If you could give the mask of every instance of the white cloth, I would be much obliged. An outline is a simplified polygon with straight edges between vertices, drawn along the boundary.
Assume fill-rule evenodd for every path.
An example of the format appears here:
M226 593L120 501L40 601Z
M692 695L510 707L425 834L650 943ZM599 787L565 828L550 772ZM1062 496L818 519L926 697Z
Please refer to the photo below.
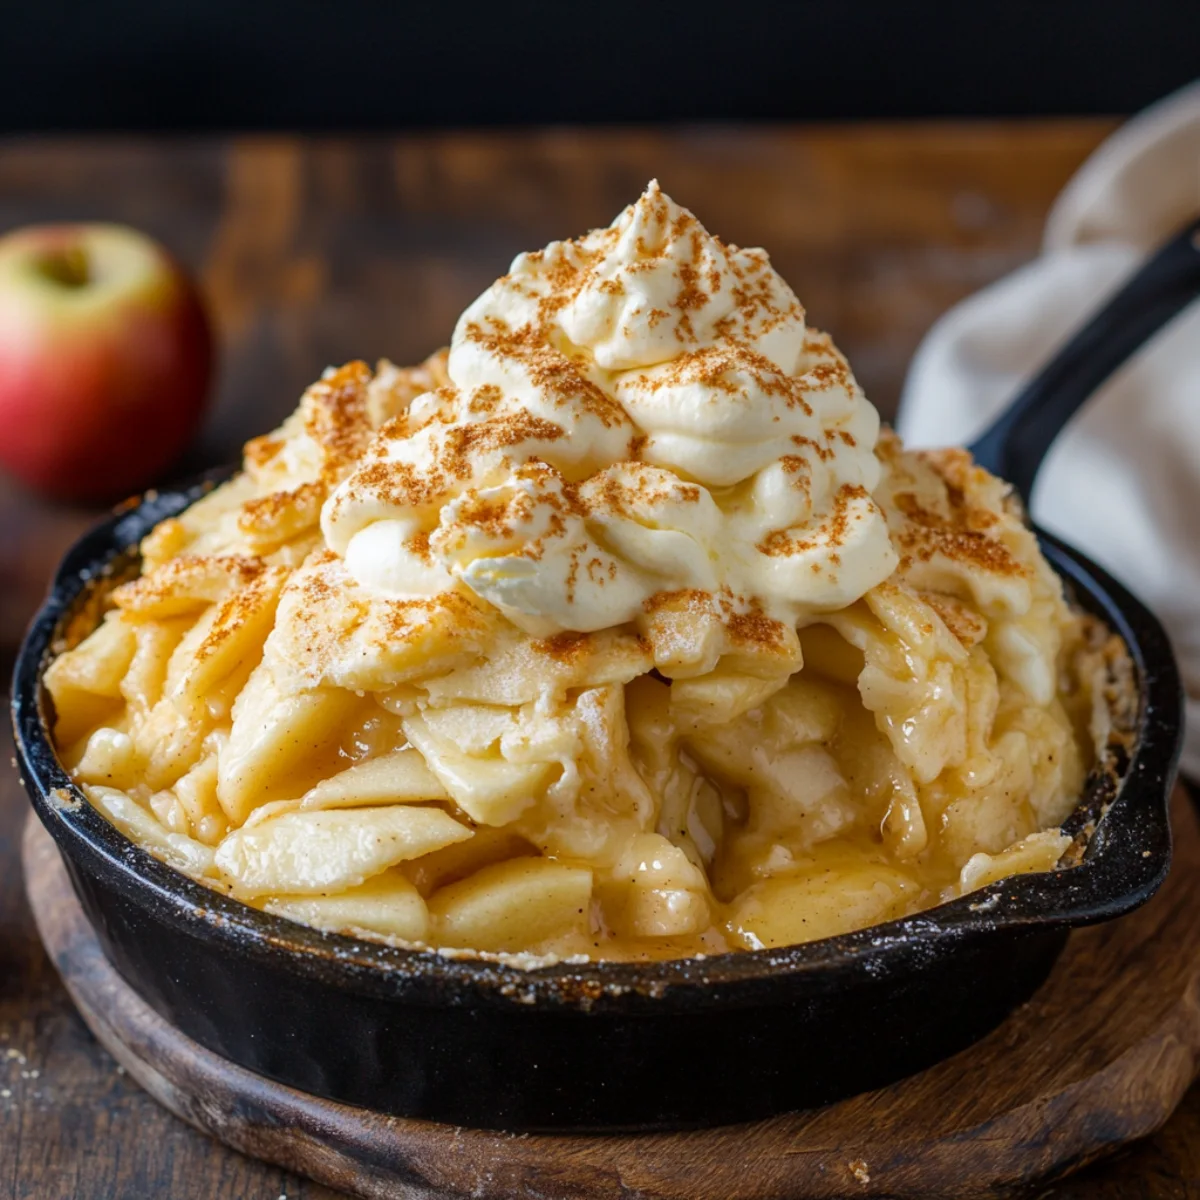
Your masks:
M1146 256L1200 210L1200 86L1197 82L1132 119L1097 149L1070 182L1049 213L1041 258L955 307L934 326L914 357L902 399L897 431L913 446L966 443ZM1184 771L1200 778L1200 301L1176 318L1114 376L1061 434L1040 472L1031 507L1035 519L1101 564L1151 607L1166 625L1178 655L1188 696Z

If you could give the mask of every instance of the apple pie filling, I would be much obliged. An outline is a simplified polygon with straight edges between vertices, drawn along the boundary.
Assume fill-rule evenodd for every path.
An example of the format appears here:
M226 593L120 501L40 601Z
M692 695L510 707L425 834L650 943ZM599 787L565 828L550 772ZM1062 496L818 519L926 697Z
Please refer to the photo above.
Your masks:
M101 622L46 670L60 756L93 805L137 843L200 882L291 920L408 945L507 956L513 961L667 958L787 945L850 931L921 910L1015 873L1053 870L1071 842L1060 830L1110 729L1113 684L1129 666L1117 641L1069 607L1007 487L957 450L910 452L885 431L829 338L816 332L763 253L724 245L654 185L609 228L524 256L461 317L450 347L413 369L355 363L327 372L278 431L247 444L242 472L143 540L139 575L112 589Z

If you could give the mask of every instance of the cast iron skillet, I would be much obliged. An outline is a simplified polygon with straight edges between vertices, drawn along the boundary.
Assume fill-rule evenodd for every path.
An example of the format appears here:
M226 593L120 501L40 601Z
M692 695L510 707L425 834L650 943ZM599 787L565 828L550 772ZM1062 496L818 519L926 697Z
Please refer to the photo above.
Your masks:
M1042 533L1043 550L1083 607L1104 619L1126 642L1136 667L1139 707L1132 750L1113 772L1096 771L1068 828L1072 832L1104 812L1079 866L1017 877L910 918L796 947L650 964L561 965L531 972L324 934L244 906L188 879L134 845L86 802L65 774L51 747L41 675L66 619L79 611L96 579L132 561L137 542L160 520L183 509L212 485L212 479L121 509L82 538L66 557L18 655L13 688L13 715L21 770L35 810L58 844L81 902L112 963L153 1007L193 1039L247 1068L309 1092L398 1115L510 1130L644 1130L732 1122L826 1102L893 1080L961 1049L995 1025L1042 982L1073 927L1119 916L1144 902L1165 878L1171 856L1167 806L1181 740L1181 692L1171 648L1158 622L1126 590L1068 545ZM1200 258L1191 231L1161 252L1045 371L977 452L1028 491L1045 446L1088 391L1200 289Z

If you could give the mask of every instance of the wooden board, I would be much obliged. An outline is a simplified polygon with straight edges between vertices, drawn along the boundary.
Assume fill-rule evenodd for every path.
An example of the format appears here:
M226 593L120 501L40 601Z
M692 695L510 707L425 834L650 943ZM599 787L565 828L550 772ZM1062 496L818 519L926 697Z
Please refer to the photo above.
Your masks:
M1176 864L1168 883L1148 906L1121 921L1075 934L1044 989L984 1041L918 1076L830 1107L746 1125L680 1134L606 1137L506 1135L388 1117L306 1095L245 1071L183 1037L146 1005L107 963L70 889L66 873L49 837L31 817L22 850L29 897L43 942L88 1026L139 1083L172 1112L239 1150L364 1197L444 1198L587 1197L740 1200L921 1196L960 1198L999 1195L1017 1186L1051 1180L1156 1129L1167 1119L1196 1075L1200 1038L1200 827L1182 788L1175 795Z

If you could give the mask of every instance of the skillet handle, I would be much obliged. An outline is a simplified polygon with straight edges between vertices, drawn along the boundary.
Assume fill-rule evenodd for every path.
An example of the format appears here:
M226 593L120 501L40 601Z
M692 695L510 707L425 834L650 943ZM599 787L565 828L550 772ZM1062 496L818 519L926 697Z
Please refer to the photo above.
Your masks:
M1200 294L1200 217L1181 229L1139 268L1018 394L994 422L969 448L978 464L1012 483L1028 507L1037 472L1053 441L1072 416L1125 361Z

